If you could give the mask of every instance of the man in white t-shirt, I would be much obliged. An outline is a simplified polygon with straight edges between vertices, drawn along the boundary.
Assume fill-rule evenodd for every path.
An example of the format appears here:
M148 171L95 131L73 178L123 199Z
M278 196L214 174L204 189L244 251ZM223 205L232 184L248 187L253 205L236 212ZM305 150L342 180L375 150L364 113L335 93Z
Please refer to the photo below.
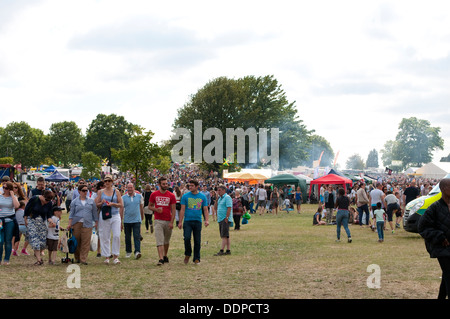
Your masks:
M262 215L265 209L265 206L267 198L267 193L263 186L264 185L260 185L256 192L256 198L258 201L258 205L259 215Z
M371 214L374 222L376 218L373 218L373 213L377 208L377 203L380 202L382 206L385 210L386 211L385 195L383 191L382 190L382 183L378 182L377 181L376 188L372 190L369 194L369 198L371 205ZM375 229L376 225L375 221L372 229Z

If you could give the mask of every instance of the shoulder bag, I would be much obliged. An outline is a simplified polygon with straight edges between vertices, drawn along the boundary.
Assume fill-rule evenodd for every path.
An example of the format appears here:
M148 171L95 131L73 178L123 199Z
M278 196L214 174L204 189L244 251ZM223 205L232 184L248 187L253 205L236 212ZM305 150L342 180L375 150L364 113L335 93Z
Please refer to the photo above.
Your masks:
M103 205L101 209L102 214L102 218L103 220L110 219L112 216L111 212L112 208L112 207L107 205ZM111 198L111 203L113 200L113 199L115 192L115 188L113 194Z

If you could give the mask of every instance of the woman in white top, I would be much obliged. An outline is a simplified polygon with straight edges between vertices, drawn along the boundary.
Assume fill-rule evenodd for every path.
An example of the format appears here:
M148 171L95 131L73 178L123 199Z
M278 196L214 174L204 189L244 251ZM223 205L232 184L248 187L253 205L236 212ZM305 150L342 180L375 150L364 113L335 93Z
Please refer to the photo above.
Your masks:
M3 257L3 247L5 248L5 252L3 265L9 265L9 261L12 250L12 240L14 232L15 226L15 210L19 208L19 204L18 200L14 195L13 186L13 182L7 182L3 184L3 194L0 194L0 221L1 225L0 234L1 238L0 243L0 263Z
M123 205L122 199L120 191L116 191L113 185L113 180L111 175L107 175L104 180L105 185L105 189L98 191L96 200L97 207L110 206L111 208L111 218L103 219L102 212L100 210L98 228L101 250L101 256L105 257L105 264L109 264L109 260L111 255L113 256L113 264L120 264L118 257L120 253L120 237L123 226L122 222L123 218L120 209ZM113 237L111 246L111 231Z

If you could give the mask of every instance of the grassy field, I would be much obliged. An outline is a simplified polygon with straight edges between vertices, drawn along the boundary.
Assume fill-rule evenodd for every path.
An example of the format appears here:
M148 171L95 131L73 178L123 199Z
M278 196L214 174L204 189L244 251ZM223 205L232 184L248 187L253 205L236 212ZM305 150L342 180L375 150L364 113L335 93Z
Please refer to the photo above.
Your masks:
M68 288L67 280L73 273L68 271L68 264L62 264L60 260L66 255L58 251L57 265L32 266L35 260L33 256L12 256L10 266L0 266L2 275L0 299L31 299L35 298L54 299L139 299L143 298L156 299L238 299L242 298L291 299L436 299L440 282L440 269L436 260L428 257L422 238L417 234L409 233L400 228L393 234L386 230L384 243L377 243L377 233L357 225L350 225L353 241L347 244L345 232L342 228L341 242L336 243L336 226L312 226L312 220L316 205L303 205L301 214L284 212L277 215L253 215L249 223L241 226L241 231L231 231L232 254L228 256L213 256L221 248L217 222L212 221L210 226L202 230L201 264L197 266L191 262L187 265L183 264L184 252L182 230L174 229L169 254L170 263L158 267L154 234L146 233L143 225L142 259L125 258L123 234L122 239L120 265L103 265L103 258L96 258L94 251L89 254L88 265L80 265L81 288ZM373 273L367 271L368 266L374 264L380 266L380 288L376 289L367 287L367 278ZM62 227L67 226L67 214L63 214Z

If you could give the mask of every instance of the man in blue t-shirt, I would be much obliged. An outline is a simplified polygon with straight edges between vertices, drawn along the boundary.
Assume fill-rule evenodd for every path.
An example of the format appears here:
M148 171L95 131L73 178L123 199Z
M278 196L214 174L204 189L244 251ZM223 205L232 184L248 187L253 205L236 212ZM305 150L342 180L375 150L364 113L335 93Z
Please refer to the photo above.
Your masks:
M202 214L205 220L205 228L209 225L208 201L205 195L199 192L199 183L195 180L190 180L187 185L190 191L183 195L180 202L181 206L181 209L179 213L179 222L178 226L181 230L182 226L184 231L185 256L184 263L187 264L192 253L191 240L192 235L194 239L194 263L199 265L200 259L201 238L202 222Z
M127 193L122 197L123 203L123 207L121 207L124 225L125 240L126 252L126 258L130 258L132 251L131 240L131 236L133 235L135 250L135 258L138 259L141 257L140 241L141 235L140 231L141 229L141 223L144 217L143 204L143 199L142 195L135 192L135 186L130 182L127 186Z
M221 250L214 256L229 255L230 253L230 243L229 232L230 222L232 222L233 206L232 198L227 194L227 190L225 186L220 185L217 190L219 197L215 204L217 213L217 218L219 225L219 230L222 241ZM224 252L225 245L227 248L226 252Z

